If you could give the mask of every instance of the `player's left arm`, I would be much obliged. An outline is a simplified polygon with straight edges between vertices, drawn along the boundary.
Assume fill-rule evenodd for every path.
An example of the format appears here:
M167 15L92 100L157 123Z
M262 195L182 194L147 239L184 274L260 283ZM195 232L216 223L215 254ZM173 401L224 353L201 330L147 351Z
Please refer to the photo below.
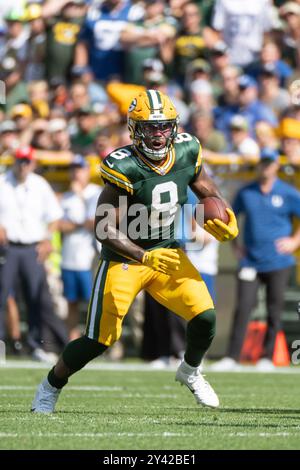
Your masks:
M236 218L232 209L229 203L224 199L216 185L213 181L208 175L203 167L202 167L196 178L190 185L191 188L198 198L201 199L207 197L217 197L223 201L226 206L226 210L229 216L229 221L227 225L219 219L209 220L204 225L204 229L209 233L215 237L220 242L232 240L232 239L236 238L239 232Z

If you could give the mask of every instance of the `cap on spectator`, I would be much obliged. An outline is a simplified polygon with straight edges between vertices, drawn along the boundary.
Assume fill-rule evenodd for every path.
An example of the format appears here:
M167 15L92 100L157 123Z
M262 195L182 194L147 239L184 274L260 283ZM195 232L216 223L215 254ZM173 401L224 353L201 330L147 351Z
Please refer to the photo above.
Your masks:
M230 127L231 129L235 129L247 131L249 128L248 122L246 118L244 116L240 115L237 115L233 116L230 122Z
M25 147L20 147L16 149L15 154L15 159L26 159L31 161L34 160L34 149L30 146L23 146Z
M32 3L27 6L25 14L26 16L26 20L28 21L32 21L36 19L41 18L42 14L42 8L40 4L36 3Z
M32 111L31 107L27 104L25 104L21 103L14 106L13 107L11 110L10 115L12 118L13 119L17 117L22 117L31 118L32 116Z
M207 81L202 79L198 79L196 80L195 80L191 83L190 90L193 93L201 93L209 95L212 95L213 93L212 87L210 83Z
M274 63L267 63L269 64L264 64L260 69L260 75L264 75L273 76L279 77L279 73L278 69Z
M15 7L10 9L9 9L5 15L4 16L4 20L10 22L22 22L26 21L26 12L25 8L21 7Z
M55 133L66 129L67 128L67 124L65 120L60 118L56 118L49 121L48 128L49 133Z
M279 157L279 155L278 151L272 148L268 148L266 147L262 149L260 155L260 160L263 161L268 161L273 162L278 161Z
M209 63L205 60L200 58L201 59L196 59L191 62L188 67L190 73L191 72L201 71L208 74L211 72L211 67Z
M286 117L281 120L279 126L277 130L277 134L280 138L285 139L295 139L300 140L300 123L297 119L290 117Z
M85 168L89 167L89 163L86 159L85 157L80 154L75 154L72 161L71 160L70 167Z
M17 128L15 122L11 120L5 120L7 121L3 121L0 125L0 134L6 133L9 132L17 132Z
M147 69L153 70L153 71L162 73L164 69L164 66L161 60L160 59L152 58L148 58L143 61L142 66L144 70Z
M228 49L228 48L225 42L223 41L217 41L210 50L211 54L216 55L224 55L227 53Z
M238 79L238 85L240 89L246 89L252 87L257 87L257 83L255 79L248 75L241 75Z
M288 14L300 15L300 5L297 3L293 1L291 1L282 5L279 10L279 13L281 17L285 17Z

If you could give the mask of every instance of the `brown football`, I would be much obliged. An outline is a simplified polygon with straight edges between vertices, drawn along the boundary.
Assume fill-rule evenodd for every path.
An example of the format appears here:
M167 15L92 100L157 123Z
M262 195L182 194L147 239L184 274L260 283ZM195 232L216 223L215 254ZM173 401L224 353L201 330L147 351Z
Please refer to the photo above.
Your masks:
M226 211L226 206L224 202L220 199L216 197L206 197L201 200L201 204L205 205L204 206L204 221L206 224L207 220L213 220L216 218L227 224L229 223L229 216L227 212Z

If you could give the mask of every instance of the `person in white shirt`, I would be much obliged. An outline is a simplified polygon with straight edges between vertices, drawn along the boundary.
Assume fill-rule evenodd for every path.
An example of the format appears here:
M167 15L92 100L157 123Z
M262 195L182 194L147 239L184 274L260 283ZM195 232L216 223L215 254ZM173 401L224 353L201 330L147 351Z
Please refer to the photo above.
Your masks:
M239 0L216 0L214 14L212 24L213 28L220 33L220 39L223 39L228 47L229 58L231 63L244 67L256 60L262 47L264 38L264 34L270 30L272 26L272 5L270 0L252 0L247 2Z
M92 264L96 253L93 232L95 212L97 205L97 201L102 188L98 185L90 183L90 169L88 161L82 155L75 155L71 167L71 182L69 190L62 197L61 203L64 214L63 218L59 223L59 229L63 233L62 254L62 277L64 288L64 295L68 302L68 316L67 323L69 330L70 340L74 340L80 336L80 332L78 328L79 318L79 301L89 301L92 290Z
M0 245L4 259L0 273L0 339L4 341L6 333L4 317L7 300L10 294L14 290L16 282L19 278L25 288L24 292L28 310L28 331L27 342L36 359L43 360L43 350L41 346L41 331L45 323L51 329L63 345L66 340L63 329L63 325L55 316L47 284L44 262L52 249L51 242L51 234L57 227L58 220L62 217L62 212L55 194L45 179L38 175L33 173L35 166L34 151L30 146L16 149L14 165L11 170L0 176Z

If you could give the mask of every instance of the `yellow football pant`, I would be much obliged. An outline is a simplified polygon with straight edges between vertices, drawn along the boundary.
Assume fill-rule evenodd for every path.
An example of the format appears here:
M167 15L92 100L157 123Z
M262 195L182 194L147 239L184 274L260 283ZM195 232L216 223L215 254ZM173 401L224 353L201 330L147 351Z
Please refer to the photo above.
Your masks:
M110 347L121 335L123 320L128 311L131 304L138 293L144 289L155 299L170 310L188 321L206 310L214 308L213 302L205 284L200 275L183 251L178 249L180 257L180 269L170 276L160 273L140 264L126 264L118 262L101 260L98 269L94 282L93 291L89 305L86 332L86 336Z

